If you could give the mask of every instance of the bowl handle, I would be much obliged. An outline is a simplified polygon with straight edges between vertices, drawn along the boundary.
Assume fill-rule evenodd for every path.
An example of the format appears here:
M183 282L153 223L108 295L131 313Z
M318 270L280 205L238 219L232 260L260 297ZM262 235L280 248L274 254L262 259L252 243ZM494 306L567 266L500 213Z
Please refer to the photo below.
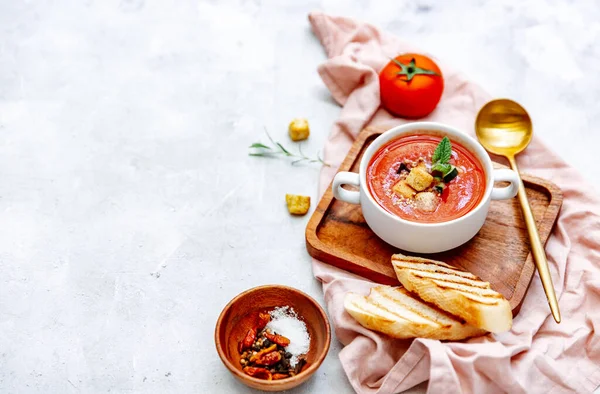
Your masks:
M493 182L498 182L505 181L510 182L510 185L505 187L493 187L491 195L491 199L494 200L510 199L516 196L518 191L518 186L520 181L519 177L513 170L507 169L494 169L493 174Z
M332 188L334 197L339 200L349 203L354 204L360 204L360 191L351 191L341 188L344 184L356 186L358 187L360 184L360 178L359 174L351 172L340 172L335 175L332 184Z

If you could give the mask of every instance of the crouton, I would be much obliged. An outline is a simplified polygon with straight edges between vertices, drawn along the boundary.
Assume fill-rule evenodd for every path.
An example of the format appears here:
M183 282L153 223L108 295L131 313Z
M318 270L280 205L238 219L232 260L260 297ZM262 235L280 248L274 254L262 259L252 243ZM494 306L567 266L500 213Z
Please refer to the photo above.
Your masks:
M295 195L291 194L286 194L286 201L288 210L290 214L297 215L303 215L307 213L310 207L310 196Z
M423 169L418 167L414 167L410 172L406 179L407 183L413 188L417 191L422 191L429 187L433 181L433 176Z
M296 118L291 121L288 128L290 138L294 141L299 141L307 139L309 137L310 133L309 125L307 120L303 118Z
M415 199L416 207L421 210L431 212L435 210L437 206L437 198L434 192L421 192L416 195Z
M406 180L402 180L400 181L394 185L392 189L396 194L406 198L412 199L414 196L416 192L412 187L407 184Z

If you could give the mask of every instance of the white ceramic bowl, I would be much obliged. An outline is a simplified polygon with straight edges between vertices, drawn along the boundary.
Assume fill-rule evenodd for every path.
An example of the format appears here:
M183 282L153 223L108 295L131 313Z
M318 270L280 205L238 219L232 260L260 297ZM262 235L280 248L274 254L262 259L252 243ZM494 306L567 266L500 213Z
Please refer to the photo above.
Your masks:
M366 222L375 233L386 242L403 250L418 253L437 253L460 246L476 235L483 225L489 210L491 200L508 199L516 196L520 179L514 171L507 169L493 169L492 162L484 148L475 140L457 129L440 123L430 122L414 122L393 128L376 138L366 150L360 162L359 173L343 172L337 173L332 184L334 197L339 200L354 204L360 204ZM460 218L438 223L422 223L405 220L389 212L378 204L368 190L366 179L366 170L373 155L385 144L400 137L417 134L422 135L448 136L451 140L459 142L479 159L485 172L486 186L483 197L477 206ZM352 191L342 188L343 184L359 186L359 191ZM509 181L509 186L500 188L494 187L494 182Z

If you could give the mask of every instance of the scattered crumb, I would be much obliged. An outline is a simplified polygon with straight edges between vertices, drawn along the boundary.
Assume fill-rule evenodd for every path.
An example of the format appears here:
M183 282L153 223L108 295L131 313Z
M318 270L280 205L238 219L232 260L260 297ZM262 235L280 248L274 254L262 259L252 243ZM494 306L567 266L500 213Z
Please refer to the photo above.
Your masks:
M308 196L286 194L286 201L289 213L296 215L303 215L307 213L310 207L310 197Z
M303 118L296 118L291 121L288 128L290 138L294 141L299 141L304 140L308 138L310 134L310 130L309 125L307 120Z

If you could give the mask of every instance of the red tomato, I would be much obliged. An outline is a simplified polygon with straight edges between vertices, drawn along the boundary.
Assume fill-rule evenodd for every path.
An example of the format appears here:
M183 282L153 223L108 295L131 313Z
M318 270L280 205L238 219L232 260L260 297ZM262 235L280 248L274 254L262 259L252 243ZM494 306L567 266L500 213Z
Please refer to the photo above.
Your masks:
M435 62L426 56L417 54L404 54L398 56L387 64L381 71L379 75L381 102L384 108L393 114L408 118L418 118L426 116L434 110L440 100L445 85L441 71Z

